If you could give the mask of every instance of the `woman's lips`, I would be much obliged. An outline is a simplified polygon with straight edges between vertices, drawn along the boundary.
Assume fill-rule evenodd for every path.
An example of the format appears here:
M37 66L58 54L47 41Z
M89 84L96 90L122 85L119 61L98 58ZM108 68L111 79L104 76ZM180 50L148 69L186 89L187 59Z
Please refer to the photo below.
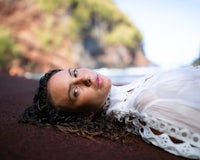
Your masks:
M97 75L97 87L100 88L102 87L103 80L101 76L99 75Z

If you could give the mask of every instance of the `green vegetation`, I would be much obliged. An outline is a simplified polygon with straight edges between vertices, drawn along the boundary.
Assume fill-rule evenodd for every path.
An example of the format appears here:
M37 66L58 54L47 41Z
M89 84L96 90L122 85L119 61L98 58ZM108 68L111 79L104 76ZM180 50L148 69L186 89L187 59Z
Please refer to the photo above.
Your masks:
M37 3L40 9L43 11L51 13L53 12L60 7L66 2L68 1L66 0L37 0Z
M57 26L53 25L50 27L53 28L57 27L56 36L68 35L73 40L79 39L85 34L92 33L96 28L100 28L100 24L106 24L104 28L103 27L103 32L100 39L105 41L103 42L109 45L116 45L120 44L124 45L128 47L134 48L136 44L142 40L142 36L140 32L134 24L130 21L126 15L121 12L111 0L103 0L99 1L95 0L37 0L37 4L42 11L50 15L53 13L61 12L66 15L62 16L68 17L64 22L60 22ZM52 41L51 36L47 34L53 34L50 28L43 33L39 33L41 37L42 44L46 47L54 44L58 45L62 42L62 38L57 38L60 40ZM95 19L98 23L95 25L91 26L92 22ZM59 34L59 27L61 32L63 32Z
M132 26L121 25L116 26L110 33L109 33L104 36L105 39L104 40L110 44L112 45L119 44L124 44L128 47L132 47L136 45L136 42L139 42L141 40L141 36L139 34L139 38L137 35L134 34L138 31L136 31L132 28L130 27Z
M0 68L4 66L8 66L9 64L9 62L8 62L10 59L18 56L15 44L13 39L11 38L9 30L2 26L0 26Z
M57 24L56 28L55 25L54 27L55 21L51 16L48 16L45 20L43 26L35 29L35 33L39 40L39 43L42 49L46 51L50 51L51 49L58 48L62 43L66 34L63 28L64 28L64 24Z

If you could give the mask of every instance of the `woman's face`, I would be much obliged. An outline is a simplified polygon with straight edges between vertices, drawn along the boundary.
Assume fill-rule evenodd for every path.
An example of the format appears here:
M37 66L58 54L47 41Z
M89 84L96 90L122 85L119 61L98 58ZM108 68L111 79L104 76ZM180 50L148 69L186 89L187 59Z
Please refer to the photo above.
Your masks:
M92 110L94 111L99 109L102 108L105 102L111 87L111 83L110 79L91 70L83 68L77 69L73 69L71 68L66 70L60 71L51 77L48 83L48 90L52 100L53 104L62 108L63 109L74 111L87 111Z

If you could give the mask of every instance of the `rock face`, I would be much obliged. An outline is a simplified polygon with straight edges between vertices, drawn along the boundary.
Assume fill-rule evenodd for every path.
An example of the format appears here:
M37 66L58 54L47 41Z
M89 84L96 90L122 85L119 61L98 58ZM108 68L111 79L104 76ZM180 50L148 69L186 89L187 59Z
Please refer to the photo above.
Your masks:
M114 68L121 68L137 66L145 66L153 64L146 58L142 49L140 46L132 50L122 45L110 46L105 46L100 48L99 45L92 44L93 43L92 39L90 44L84 48L84 47L85 46L80 43L73 44L73 49L76 54L76 60L79 66L83 66L91 68L99 68L103 67Z
M50 69L56 68L77 67L88 67L92 68L107 67L117 67L117 68L133 66L144 66L152 64L145 56L141 43L142 39L139 30L129 22L119 16L115 21L111 19L102 18L98 12L94 10L90 13L86 23L76 32L74 32L77 38L72 38L70 32L72 32L68 27L67 29L68 24L76 18L78 13L76 13L78 9L72 4L64 5L65 8L58 9L51 13L47 13L40 10L37 4L38 1L34 0L29 1L25 0L17 1L18 0L6 1L0 0L0 25L9 30L11 39L16 43L18 56L11 56L7 59L4 60L10 62L5 66L1 66L1 69L13 70L13 68L20 68L20 74L23 71L41 72L45 72ZM11 54L9 53L0 53L1 54ZM79 7L83 1L80 1ZM130 41L130 39L134 39L134 41ZM114 38L113 39L109 38L113 36ZM132 37L128 37L132 34ZM116 41L122 39L122 41ZM121 26L117 28L120 24Z

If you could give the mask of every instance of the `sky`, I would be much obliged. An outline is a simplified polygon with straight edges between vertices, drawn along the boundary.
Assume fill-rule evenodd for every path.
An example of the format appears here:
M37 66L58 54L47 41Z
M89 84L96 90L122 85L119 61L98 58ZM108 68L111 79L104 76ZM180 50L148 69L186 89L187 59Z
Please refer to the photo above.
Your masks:
M189 65L196 59L200 56L200 0L112 0L117 4L118 8L122 10L139 29L143 36L143 44L146 57L150 60L158 65L164 69L168 69L180 67Z

